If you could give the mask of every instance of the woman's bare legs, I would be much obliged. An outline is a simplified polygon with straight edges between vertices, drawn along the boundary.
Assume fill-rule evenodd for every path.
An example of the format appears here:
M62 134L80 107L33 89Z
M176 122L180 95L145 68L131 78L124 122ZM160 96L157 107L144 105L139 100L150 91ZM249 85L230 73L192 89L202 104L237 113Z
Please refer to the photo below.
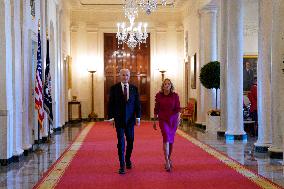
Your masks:
M166 164L165 163L165 168L168 172L169 171L171 170L170 159L169 160L170 154L170 146L169 142L164 142L163 144L164 156Z
M173 143L169 143L169 154L168 158L170 163L171 168L172 166L171 156L173 149Z

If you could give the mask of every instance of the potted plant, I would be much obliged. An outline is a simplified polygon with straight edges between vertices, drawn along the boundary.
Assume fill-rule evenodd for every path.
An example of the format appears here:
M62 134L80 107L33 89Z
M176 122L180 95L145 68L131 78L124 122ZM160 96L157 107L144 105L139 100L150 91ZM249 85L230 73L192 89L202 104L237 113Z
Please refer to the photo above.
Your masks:
M218 116L219 114L220 116L220 112L221 111L217 110L217 99L218 95L217 91L220 87L220 62L216 61L212 61L208 63L201 68L200 77L200 81L203 86L208 89L213 89L213 87L216 91L216 108L215 110L211 110L211 115L214 114Z
M206 116L206 129L213 130L217 129L220 125L220 110L217 109L217 102L218 94L217 92L220 87L220 62L216 61L212 61L208 63L201 68L200 77L200 81L203 86L208 89L215 89L216 93L216 108L208 111L208 116Z

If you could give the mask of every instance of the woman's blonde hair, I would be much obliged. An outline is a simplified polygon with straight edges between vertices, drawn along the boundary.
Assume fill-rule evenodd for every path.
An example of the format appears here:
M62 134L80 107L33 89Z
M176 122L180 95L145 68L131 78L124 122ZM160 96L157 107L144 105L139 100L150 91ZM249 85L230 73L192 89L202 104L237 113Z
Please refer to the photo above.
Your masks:
M174 90L174 86L172 82L169 78L167 78L163 80L161 87L161 92L165 91L163 89L163 88L165 81L169 81L171 85L170 92L173 92Z

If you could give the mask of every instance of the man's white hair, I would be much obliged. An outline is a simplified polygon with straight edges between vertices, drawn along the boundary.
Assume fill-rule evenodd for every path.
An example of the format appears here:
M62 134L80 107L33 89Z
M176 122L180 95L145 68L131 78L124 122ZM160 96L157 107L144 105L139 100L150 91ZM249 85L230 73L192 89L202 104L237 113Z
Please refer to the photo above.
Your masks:
M122 74L122 72L128 72L130 77L130 73L129 69L123 68L125 69L121 69L119 73L120 77Z

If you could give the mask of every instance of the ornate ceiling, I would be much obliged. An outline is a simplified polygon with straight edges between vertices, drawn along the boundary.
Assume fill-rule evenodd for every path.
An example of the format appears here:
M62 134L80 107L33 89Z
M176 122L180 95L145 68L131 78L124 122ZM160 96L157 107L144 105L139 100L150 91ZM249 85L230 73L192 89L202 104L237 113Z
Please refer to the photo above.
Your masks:
M124 0L68 0L73 10L76 9L88 9L103 10L106 12L110 10L112 11L117 10L117 11L121 11L122 6L124 2ZM185 4L189 2L189 0L175 0L175 10L180 10ZM169 8L165 8L161 6L159 9L163 9L163 11L170 11Z
M71 24L74 25L84 22L90 25L101 25L115 26L117 22L126 21L123 10L123 7L125 0L62 0L62 2L68 4L68 6L71 10ZM213 0L175 0L175 6L166 6L159 5L157 10L152 13L148 15L140 10L138 14L137 20L144 22L148 22L150 28L152 23L152 25L164 27L169 24L175 23L176 26L181 26L184 18L190 12L196 8L194 7L199 7ZM161 2L160 0L157 1Z

